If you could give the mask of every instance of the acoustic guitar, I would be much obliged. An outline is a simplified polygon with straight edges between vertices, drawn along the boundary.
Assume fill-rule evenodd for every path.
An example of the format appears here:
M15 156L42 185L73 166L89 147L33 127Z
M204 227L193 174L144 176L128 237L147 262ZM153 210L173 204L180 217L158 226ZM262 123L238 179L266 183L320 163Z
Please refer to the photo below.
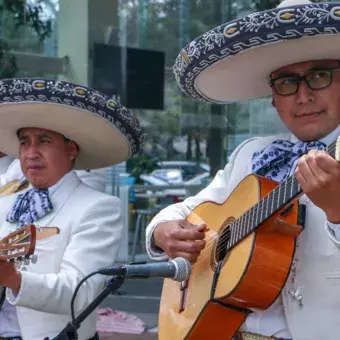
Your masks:
M37 227L33 225L28 225L21 228L16 231L11 233L5 237L0 241L0 259L3 260L15 262L17 263L23 261L27 264L31 261L34 262L36 261L36 257L34 255L36 241L42 239L53 236L54 235L59 234L59 228L55 227Z
M12 180L12 181L0 187L0 197L8 196L25 189L29 186L29 183L27 179L21 180L19 180L15 179L17 180Z
M299 208L298 199L303 193L294 174L279 184L266 178L250 174L240 183L224 203L205 202L196 207L186 219L193 224L205 223L209 229L206 234L206 245L197 260L192 266L192 272L188 280L180 283L169 279L164 280L159 317L159 340L202 339L232 339L252 309L267 309L278 297L287 279L292 263L297 237L303 229L299 220ZM340 163L340 137L329 145L326 151Z
M55 227L40 227L38 228L33 225L28 225L21 228L16 231L11 233L5 237L0 241L0 260L15 262L18 267L23 261L25 264L34 263L37 261L37 257L34 254L36 242L38 240L53 236L59 233L59 228ZM0 286L0 309L2 305L5 297L5 288L2 286Z

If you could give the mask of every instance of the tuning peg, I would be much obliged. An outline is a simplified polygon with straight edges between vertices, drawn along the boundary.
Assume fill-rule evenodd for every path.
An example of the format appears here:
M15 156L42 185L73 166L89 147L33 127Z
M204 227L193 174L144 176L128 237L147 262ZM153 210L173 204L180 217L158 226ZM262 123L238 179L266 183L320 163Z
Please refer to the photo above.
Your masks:
M33 255L30 257L30 261L34 264L36 263L38 259L37 255L33 254L35 255Z
M30 259L29 258L25 258L24 260L24 264L27 265L31 264L30 263Z

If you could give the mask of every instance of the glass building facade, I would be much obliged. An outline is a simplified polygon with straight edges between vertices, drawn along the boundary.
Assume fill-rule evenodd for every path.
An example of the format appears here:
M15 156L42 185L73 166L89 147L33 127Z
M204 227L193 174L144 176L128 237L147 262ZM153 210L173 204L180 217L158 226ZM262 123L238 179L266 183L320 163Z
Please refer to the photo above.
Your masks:
M219 106L194 101L184 96L178 88L172 70L175 59L181 48L193 39L211 28L232 19L255 11L259 1L240 0L56 0L27 0L23 10L18 2L17 7L3 9L1 15L2 62L3 68L2 77L36 77L55 78L95 88L118 98L137 115L148 134L148 140L141 153L129 161L109 169L107 173L107 193L120 195L125 205L124 212L127 226L119 258L123 261L130 260L131 256L141 256L145 252L143 242L145 225L155 211L165 205L182 199L208 183L219 168L224 166L235 147L249 137L267 135L285 131L268 98ZM193 185L193 191L182 189L186 185ZM171 191L171 187L161 188L165 184L177 185ZM31 11L37 9L36 15Z

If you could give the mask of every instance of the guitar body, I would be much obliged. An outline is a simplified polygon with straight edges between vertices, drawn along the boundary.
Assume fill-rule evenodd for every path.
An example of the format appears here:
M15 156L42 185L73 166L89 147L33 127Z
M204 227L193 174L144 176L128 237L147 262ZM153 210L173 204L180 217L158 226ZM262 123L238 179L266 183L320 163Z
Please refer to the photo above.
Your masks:
M302 228L298 224L298 203L296 202L284 207L264 222L253 232L235 246L221 258L220 256L228 225L248 210L263 197L277 186L276 182L250 174L236 188L226 201L222 204L217 204L213 202L206 202L196 207L188 217L188 221L194 224L205 223L210 230L206 232L207 245L193 265L191 276L184 284L165 278L161 299L159 319L159 340L196 339L231 339L238 329L252 308L261 309L266 309L274 302L280 293L288 277L295 249L295 241ZM221 265L219 275L215 275L219 260Z

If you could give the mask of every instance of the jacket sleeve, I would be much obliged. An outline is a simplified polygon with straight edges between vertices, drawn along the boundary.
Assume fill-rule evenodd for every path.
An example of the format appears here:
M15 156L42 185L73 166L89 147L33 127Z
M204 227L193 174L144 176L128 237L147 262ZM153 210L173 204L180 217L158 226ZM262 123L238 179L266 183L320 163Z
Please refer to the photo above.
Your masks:
M17 159L15 159L9 166L6 172L0 175L0 186L6 185L7 184L14 180L18 180L22 181L26 178L25 177L21 169L20 161Z
M101 169L96 169L88 171L86 170L77 170L75 171L77 174L80 180L92 188L101 192L105 192L106 186L106 184L107 168L99 168Z
M207 201L217 200L222 203L230 194L232 187L227 184L229 184L229 180L233 172L235 159L243 147L251 141L252 141L258 138L251 138L240 144L233 152L228 163L223 170L218 171L212 182L204 189L195 196L187 198L183 202L171 205L160 211L152 220L146 229L146 247L148 254L151 259L160 261L165 260L168 258L165 252L155 246L153 239L153 232L159 223L179 219L185 219L194 208L200 204Z
M101 267L113 265L117 254L123 226L119 198L106 195L96 200L91 206L86 208L85 212L77 222L75 218L75 226L71 232L70 238L62 259L59 273L42 274L26 271L21 271L22 279L20 292L15 296L11 290L7 289L7 299L11 304L47 313L70 315L70 302L76 287L82 278ZM75 312L78 313L88 305L95 297L103 286L106 277L101 275L95 275L84 283L78 293L75 303Z
M326 227L325 225L327 235L328 235L333 242L339 249L340 251L340 224L335 224L328 221L326 221Z

